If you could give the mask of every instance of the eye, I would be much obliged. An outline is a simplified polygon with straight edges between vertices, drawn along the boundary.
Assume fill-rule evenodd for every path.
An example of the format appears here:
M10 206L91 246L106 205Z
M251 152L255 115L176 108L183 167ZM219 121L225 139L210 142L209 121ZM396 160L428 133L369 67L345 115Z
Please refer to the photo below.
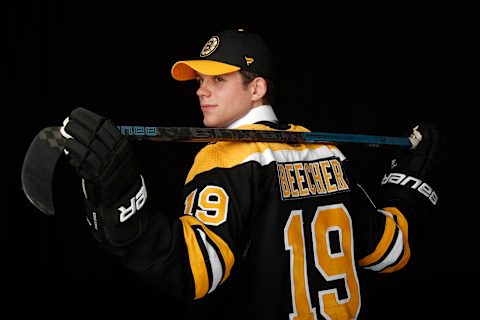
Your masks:
M202 85L201 84L203 81L203 79L199 77L195 77L197 78L195 79L198 85Z
M220 76L216 76L215 79L215 81L219 82L224 81L224 78Z

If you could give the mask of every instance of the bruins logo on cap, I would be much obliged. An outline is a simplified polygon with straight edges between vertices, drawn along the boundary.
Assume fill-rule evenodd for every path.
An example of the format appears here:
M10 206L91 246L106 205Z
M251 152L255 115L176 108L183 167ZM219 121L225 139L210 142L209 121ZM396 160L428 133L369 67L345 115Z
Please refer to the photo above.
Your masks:
M200 55L200 57L204 57L208 56L214 52L218 47L220 42L220 40L218 36L214 36L208 40L202 49Z

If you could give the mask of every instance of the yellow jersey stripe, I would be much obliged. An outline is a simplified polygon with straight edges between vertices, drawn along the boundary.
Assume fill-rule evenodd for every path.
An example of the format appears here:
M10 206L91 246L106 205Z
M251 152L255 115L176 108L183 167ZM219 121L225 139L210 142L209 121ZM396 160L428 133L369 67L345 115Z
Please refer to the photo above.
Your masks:
M189 215L185 215L179 219L182 221L185 240L187 247L190 264L195 284L195 300L204 297L209 291L211 287L215 287L218 283L218 279L221 279L220 283L223 283L229 276L235 260L233 253L225 241L209 229L201 222L197 219ZM211 242L212 242L216 245L220 252L216 252L219 259L223 259L225 270L218 267L219 261L217 260L210 261L210 257L213 256L210 252L208 257L204 257L196 236L193 226L199 226ZM214 283L211 284L209 279L207 267L206 263L209 263L212 272L221 272L221 275L217 274L213 276ZM205 238L204 242L208 252L210 246L205 243L206 239Z
M395 221L391 218L386 218L384 232L380 241L374 251L359 261L359 265L363 267L371 265L378 262L386 252L394 239L395 232L397 228Z
M397 208L393 207L388 207L383 209L388 212L397 217L397 223L399 227L402 232L403 242L403 256L399 262L395 265L388 267L381 271L383 273L388 273L397 271L401 269L406 265L409 260L410 256L410 252L408 236L408 223L406 219L403 215Z

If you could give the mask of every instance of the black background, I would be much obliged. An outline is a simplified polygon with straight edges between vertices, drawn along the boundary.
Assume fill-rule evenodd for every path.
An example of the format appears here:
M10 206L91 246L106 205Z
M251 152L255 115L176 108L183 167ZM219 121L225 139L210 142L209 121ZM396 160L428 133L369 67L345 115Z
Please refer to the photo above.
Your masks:
M431 218L420 249L407 270L394 275L375 275L362 272L362 319L395 319L433 317L460 317L468 314L473 307L476 252L473 245L478 243L474 229L476 221L475 191L476 173L475 136L477 98L472 96L478 76L473 43L478 42L472 13L474 8L447 1L388 2L347 4L331 1L301 1L283 4L277 1L237 2L229 4L219 1L187 2L166 0L155 4L113 2L63 1L21 1L2 7L1 120L3 134L1 154L2 183L1 256L1 312L11 312L17 316L30 313L68 318L99 315L109 318L132 317L162 319L169 314L192 319L201 311L217 312L209 308L208 299L194 304L179 301L156 293L136 281L120 267L118 261L97 248L86 228L79 199L80 187L71 182L78 180L65 164L60 163L54 188L58 215L47 218L26 200L21 188L20 174L23 158L31 140L42 127L60 125L70 111L81 106L110 117L119 125L202 126L202 119L192 83L178 83L171 78L170 69L175 61L196 56L203 45L216 31L229 28L243 28L263 35L274 53L278 99L274 109L281 120L306 126L313 131L372 134L400 136L420 121L434 123L446 128L453 143L451 171L445 173L446 188L435 216ZM149 198L171 218L182 214L181 188L199 144L135 142L134 147L149 187ZM381 178L382 170L391 153L387 150L348 146L344 150L367 188L375 191ZM227 320L229 311L219 309Z

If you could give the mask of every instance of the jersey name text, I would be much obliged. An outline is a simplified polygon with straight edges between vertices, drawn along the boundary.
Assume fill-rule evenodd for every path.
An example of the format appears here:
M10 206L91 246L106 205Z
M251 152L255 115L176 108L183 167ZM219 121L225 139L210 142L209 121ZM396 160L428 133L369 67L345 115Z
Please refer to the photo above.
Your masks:
M306 162L305 161L284 163L277 163L277 170L281 196L282 200L296 199L305 197L318 196L349 190L349 187L344 176L342 168L339 159L335 158Z

